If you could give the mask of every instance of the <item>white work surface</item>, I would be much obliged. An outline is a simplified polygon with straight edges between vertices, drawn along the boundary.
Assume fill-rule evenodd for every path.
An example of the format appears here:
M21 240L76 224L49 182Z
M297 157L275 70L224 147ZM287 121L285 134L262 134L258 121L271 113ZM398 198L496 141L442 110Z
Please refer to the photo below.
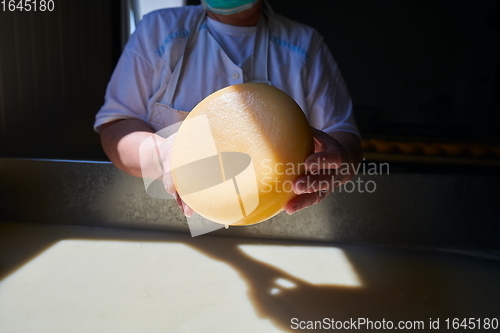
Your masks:
M431 320L439 319L443 330L446 318L465 317L500 317L499 285L500 267L497 261L441 253L421 252L351 245L336 246L316 243L305 243L202 236L194 238L178 234L112 229L13 223L0 223L0 332L65 332L253 332L296 332L296 323L318 320L357 320L362 317L372 321L423 321L427 330Z

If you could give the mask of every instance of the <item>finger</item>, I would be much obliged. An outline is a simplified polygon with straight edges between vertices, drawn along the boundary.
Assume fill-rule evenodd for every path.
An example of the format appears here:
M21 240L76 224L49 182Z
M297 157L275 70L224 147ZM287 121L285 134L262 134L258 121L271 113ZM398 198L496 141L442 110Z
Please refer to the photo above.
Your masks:
M332 148L335 144L335 142L332 142L332 137L328 134L324 132L313 127L310 128L312 132L315 145L315 152L318 152Z
M175 193L176 191L172 176L171 163L171 151L172 147L176 134L173 134L166 139L162 141L160 148L162 162L163 170L163 180L165 187L166 191L171 194Z
M179 193L176 192L172 193L172 194L178 206L181 210L183 213L182 200L178 194Z
M310 155L305 162L307 171L312 172L323 169L335 169L340 167L343 162L343 157L342 146L336 139L324 132L311 127L315 143L315 153Z
M168 193L172 194L176 193L176 189L174 184L171 171L167 171L163 173L163 182L165 189Z
M337 169L341 167L343 162L342 154L340 148L336 147L331 149L316 153L313 154L308 157L305 162L305 167L307 172L316 173L320 170L327 169Z
M290 215L300 210L321 202L328 193L329 192L323 192L319 191L321 192L316 192L303 194L296 197L289 201L285 207L285 211Z
M177 205L183 214L184 216L185 214L185 207L183 206L187 206L180 197L177 192L174 192L173 195L176 201Z
M319 170L328 169L337 169L341 167L343 160L342 155L339 149L331 149L329 150L313 154L306 159L306 171L315 172Z
M184 201L182 201L183 211L183 212L186 217L190 217L194 214L194 210L187 205Z
M338 178L333 170L323 170L323 173L316 175L308 175L298 178L294 183L293 188L293 192L298 195L306 193L310 193L314 192L321 191L331 192L337 186L341 185L341 180L336 178Z
M176 191L173 195L176 201L178 206L183 214L184 215L187 217L191 217L194 213L194 210L187 205L181 198L177 192Z

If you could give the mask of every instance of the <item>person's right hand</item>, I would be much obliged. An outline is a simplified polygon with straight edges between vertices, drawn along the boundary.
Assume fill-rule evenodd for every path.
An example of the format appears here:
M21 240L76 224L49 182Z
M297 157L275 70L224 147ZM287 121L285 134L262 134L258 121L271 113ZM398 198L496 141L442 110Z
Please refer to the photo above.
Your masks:
M173 195L179 207L185 216L188 217L192 216L194 212L180 197L176 190L173 180L172 176L171 163L171 155L174 139L175 141L176 132L165 139L161 138L156 140L157 141L161 156L163 169L163 183L166 191Z

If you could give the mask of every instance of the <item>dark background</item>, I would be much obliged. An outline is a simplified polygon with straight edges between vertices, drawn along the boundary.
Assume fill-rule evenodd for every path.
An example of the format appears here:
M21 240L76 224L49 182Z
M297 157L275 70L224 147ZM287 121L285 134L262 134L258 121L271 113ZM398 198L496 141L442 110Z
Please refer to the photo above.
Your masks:
M271 1L277 12L316 27L324 37L338 63L352 95L359 124L366 134L402 135L482 141L494 141L500 138L500 66L500 1L403 0L311 1L306 2ZM373 125L373 118L379 121Z
M435 138L465 142L500 143L500 19L500 1L402 0L340 0L326 1L270 0L274 11L314 27L323 35L340 67L353 99L358 123L364 137ZM0 157L106 160L97 135L92 128L95 114L103 103L106 85L121 51L120 32L120 0L56 0L54 12L0 12Z

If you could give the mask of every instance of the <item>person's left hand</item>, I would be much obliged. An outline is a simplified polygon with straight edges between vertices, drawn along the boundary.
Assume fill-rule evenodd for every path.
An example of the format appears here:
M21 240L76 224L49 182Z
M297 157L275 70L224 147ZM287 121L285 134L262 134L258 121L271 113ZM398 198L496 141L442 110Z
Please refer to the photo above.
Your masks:
M332 192L334 188L339 186L351 179L353 175L351 171L352 164L348 149L336 139L324 132L311 127L313 132L314 144L314 152L305 160L306 174L300 177L294 182L293 191L297 196L288 202L285 207L286 212L290 215L302 209L318 203L325 198L328 193Z
M176 201L178 206L182 212L186 217L191 217L194 213L193 209L192 209L182 200L175 187L172 176L171 163L171 156L173 145L175 139L176 133L169 136L168 138L161 140L159 146L162 162L161 164L163 168L163 183L166 191L172 195Z

